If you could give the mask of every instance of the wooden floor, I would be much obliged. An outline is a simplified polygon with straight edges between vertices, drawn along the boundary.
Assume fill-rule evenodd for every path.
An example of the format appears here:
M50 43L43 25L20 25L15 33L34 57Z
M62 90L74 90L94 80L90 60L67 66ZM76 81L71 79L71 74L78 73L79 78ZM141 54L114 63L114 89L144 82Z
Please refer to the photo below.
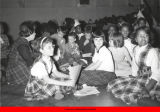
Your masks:
M99 87L100 94L98 95L92 95L79 98L78 98L73 95L71 95L65 96L65 98L61 100L55 100L54 97L52 97L48 99L41 101L31 101L29 102L23 99L24 91L25 86L23 85L16 86L6 85L2 85L1 88L1 106L61 106L65 107L67 106L72 107L76 106L80 107L91 106L137 106L135 105L127 105L120 100L115 98L109 93L108 94L105 88L106 87L100 88Z

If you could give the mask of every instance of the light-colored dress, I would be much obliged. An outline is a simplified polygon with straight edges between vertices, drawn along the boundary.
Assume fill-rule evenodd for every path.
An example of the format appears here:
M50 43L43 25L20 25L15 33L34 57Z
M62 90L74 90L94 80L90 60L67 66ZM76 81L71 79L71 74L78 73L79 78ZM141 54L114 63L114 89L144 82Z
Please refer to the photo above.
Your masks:
M124 45L127 49L128 50L131 57L133 57L133 48L137 45L135 45L131 43L131 39L129 38L124 40Z
M113 47L109 47L109 49L112 53L115 64L115 72L117 76L126 76L131 75L131 67L129 63L128 63L126 59L128 58L132 59L131 58L128 51L126 47L117 48Z

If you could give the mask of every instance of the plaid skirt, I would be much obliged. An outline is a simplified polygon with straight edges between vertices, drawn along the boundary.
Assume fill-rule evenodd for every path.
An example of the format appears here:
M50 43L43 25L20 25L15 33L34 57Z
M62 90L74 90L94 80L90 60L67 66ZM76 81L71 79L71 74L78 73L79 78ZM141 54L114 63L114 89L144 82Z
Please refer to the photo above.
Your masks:
M14 62L9 62L8 65L6 72L7 80L9 83L14 84L27 84L30 74L30 71L28 67L24 64L19 62L15 63L16 62L12 63Z
M48 97L53 95L54 93L55 95L56 89L56 85L52 84L48 84L45 82L43 81L45 80L41 80L31 76L29 80L25 89L25 94L23 95L27 98L30 98L30 100L39 100L39 98L48 98Z
M48 98L50 96L51 96L55 95L57 91L63 94L69 94L73 92L75 88L66 86L60 86L52 84L49 84L44 81L34 77L35 76L30 76L30 78L25 89L25 95L24 93L25 99L29 100L28 99L31 101L34 100L42 100ZM62 80L58 78L59 79L54 79L56 80L60 80L58 81Z
M109 81L111 81L115 79L116 77L115 73L111 72L104 71L100 70L83 70L81 74L79 79L79 83L84 84L97 86L100 85L107 85Z
M110 82L109 83L107 88L115 97L120 99L126 103L129 104L133 103L137 103L137 100L141 98L142 97L141 92L142 90L145 86L149 80L148 76L144 76L146 75L143 76L134 78L132 77L120 77ZM150 94L152 98L156 98L160 100L160 88L159 88L160 86L156 86L153 90L150 91Z

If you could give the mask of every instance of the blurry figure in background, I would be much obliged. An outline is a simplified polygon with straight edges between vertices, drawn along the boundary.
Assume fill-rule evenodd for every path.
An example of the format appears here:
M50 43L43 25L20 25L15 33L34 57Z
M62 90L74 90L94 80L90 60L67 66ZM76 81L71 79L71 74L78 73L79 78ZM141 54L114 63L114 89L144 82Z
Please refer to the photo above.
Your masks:
M36 50L35 48L37 47L37 42L36 42L38 38L40 38L42 36L41 33L41 23L39 21L35 21L33 22L33 26L35 33L36 33L35 38L34 40L30 41L30 43L33 53L33 59L36 59L39 54Z
M20 25L20 29L19 36L20 36L14 43L12 47L9 56L9 60L6 75L10 84L26 84L29 78L30 74L30 68L32 65L34 60L33 57L33 53L29 42L33 40L34 40L36 34L35 34L33 22L31 21L25 21Z
M112 53L115 65L115 72L117 76L123 76L127 77L127 76L131 75L131 58L127 49L124 45L124 39L122 35L123 34L118 33L114 33L111 37L109 41L109 49Z
M41 23L38 21L34 21L33 23L35 32L36 34L35 39L41 37Z
M57 33L57 31L59 27L57 22L50 20L46 23L42 23L40 27L41 33L41 37L44 37L52 35L56 33Z
M8 61L9 48L10 46L9 40L6 34L5 35L4 23L2 22L0 22L0 50L1 48L0 54L0 58L1 66L0 64L1 73L3 74L0 74L1 75L3 76L0 76L0 80L2 77L2 83L5 83L6 81L6 69Z
M109 40L109 38L114 34L112 33L118 32L118 27L114 24L110 24L112 25L109 25L107 33L109 34L107 34L108 36L107 35L108 39L105 40Z
M92 25L94 23L92 19L89 19L88 21L88 25Z
M81 46L81 50L82 58L86 60L88 65L92 63L92 58L94 51L94 47L95 49L93 42L92 27L90 26L86 26L85 29L85 33L84 34L85 40L83 42L83 46Z
M138 29L140 27L145 27L145 26L149 27L149 26L145 18L141 17L139 18L138 18L136 22L133 27L134 27L134 30Z
M73 18L67 18L69 17L65 18L65 19L62 26L66 27L67 31L66 32L67 36L70 32L72 32L74 26L74 22L75 23Z
M79 65L84 65L86 64L85 61L81 60L81 55L80 53L78 44L74 41L76 41L76 34L73 32L69 34L68 37L68 41L65 46L65 50L64 57L59 59L58 62L58 63L60 67L72 65L74 66L75 65L81 64Z
M60 52L60 58L63 58L64 57L65 49L66 40L63 38L66 33L66 31L65 27L61 26L60 26L57 32L57 33L54 34L50 36L51 38L56 40L58 46L58 50L61 50L56 52ZM59 53L56 54L59 55Z
M122 35L124 39L124 45L127 49L128 50L131 57L132 59L133 55L133 49L135 46L136 45L132 44L130 36L131 30L130 25L126 23L122 24L122 26L120 28L120 32Z
M73 21L75 22L74 25L74 31L72 32L75 32L76 36L76 42L78 45L80 49L81 52L81 48L83 45L83 41L85 40L84 35L83 31L82 33L82 27L81 29L80 22L76 19Z
M40 32L42 38L43 37L50 36L50 30L49 32L50 27L49 29L49 24L47 23L41 23L40 28L41 34Z
M140 18L137 20L138 28L140 27L144 27L147 26L150 27L147 25L147 22L145 18Z
M116 78L116 76L114 72L114 64L111 52L104 46L105 35L104 34L101 30L96 30L93 35L93 39L95 47L95 51L93 56L92 59L92 63L85 68L81 73L79 80L79 84L84 84L97 86L98 85L107 85L109 81L110 81Z
M117 26L120 27L124 24L126 23L126 22L123 16L119 16L117 19L118 23Z

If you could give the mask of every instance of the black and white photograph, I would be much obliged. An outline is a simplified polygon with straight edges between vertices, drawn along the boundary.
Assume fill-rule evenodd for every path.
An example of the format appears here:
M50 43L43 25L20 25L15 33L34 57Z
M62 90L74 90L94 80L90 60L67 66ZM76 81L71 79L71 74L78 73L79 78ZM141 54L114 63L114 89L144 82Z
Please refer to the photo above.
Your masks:
M92 107L92 111L98 107L160 107L160 0L0 0L0 107Z

